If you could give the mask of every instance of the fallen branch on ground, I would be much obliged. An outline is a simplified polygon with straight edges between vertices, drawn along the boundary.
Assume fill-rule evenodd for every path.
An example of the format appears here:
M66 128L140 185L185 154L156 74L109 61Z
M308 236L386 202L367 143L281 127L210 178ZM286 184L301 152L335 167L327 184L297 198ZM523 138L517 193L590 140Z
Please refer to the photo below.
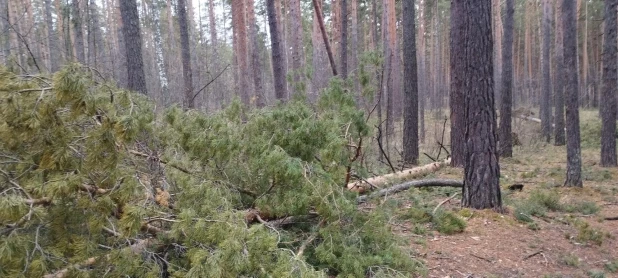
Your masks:
M473 254L474 253L470 253L470 255L476 258L486 261L486 262L493 263L493 261L487 258Z
M618 216L616 217L607 217L603 219L605 220L611 221L614 220L618 220Z
M458 193L457 192L452 195L452 196L441 202L436 206L432 212L432 214L435 214L439 207L448 202L458 195Z
M463 182L459 180L439 179L428 179L424 180L417 180L404 183L393 186L389 188L383 189L371 194L357 197L357 203L362 203L372 198L393 194L413 188L430 187L455 187L459 188L463 187Z
M389 181L394 179L399 180L408 180L426 175L437 171L443 167L450 164L451 160L452 159L449 158L422 166L416 167L393 173L375 177L364 180L360 180L352 183L347 183L347 188L352 191L362 193L367 191L373 187L382 187L388 184Z
M527 256L522 260L526 260L537 255L542 253L544 251L540 250Z
M513 115L514 118L518 118L521 119L538 123L540 123L542 122L541 119L533 117L521 115ZM555 128L555 124L551 124L552 128ZM566 128L563 129L566 131Z

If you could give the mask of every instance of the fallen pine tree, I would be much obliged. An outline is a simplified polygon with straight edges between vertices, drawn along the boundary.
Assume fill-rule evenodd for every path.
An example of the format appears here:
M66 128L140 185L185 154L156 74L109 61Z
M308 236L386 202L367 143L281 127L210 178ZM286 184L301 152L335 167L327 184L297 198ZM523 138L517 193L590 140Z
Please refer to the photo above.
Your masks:
M411 188L434 187L454 187L459 188L463 187L463 182L459 180L439 179L428 179L424 180L418 180L401 183L388 188L382 189L378 191L371 194L357 197L357 203L361 203L365 202L370 199L380 197L397 193Z
M450 157L441 161L435 162L425 165L388 174L360 180L347 184L348 189L355 192L363 193L374 188L381 188L394 181L410 180L416 178L421 177L439 170L443 167L449 165L451 161Z
M346 175L351 155L346 139L358 142L360 136L369 136L363 113L356 108L353 97L344 90L342 81L337 79L325 90L315 108L301 99L263 110L248 111L237 101L225 110L211 115L172 107L163 115L154 115L154 106L145 96L114 88L103 80L95 79L88 68L71 64L52 77L21 77L0 68L0 244L0 277L45 277L118 277L122 276L141 277L324 277L328 276L365 277L370 268L378 276L385 276L393 270L406 277L417 276L422 265L398 247L396 239L388 227L389 216L378 208L370 212L359 212L355 197L341 186L340 179ZM259 211L254 220L245 218L250 210Z

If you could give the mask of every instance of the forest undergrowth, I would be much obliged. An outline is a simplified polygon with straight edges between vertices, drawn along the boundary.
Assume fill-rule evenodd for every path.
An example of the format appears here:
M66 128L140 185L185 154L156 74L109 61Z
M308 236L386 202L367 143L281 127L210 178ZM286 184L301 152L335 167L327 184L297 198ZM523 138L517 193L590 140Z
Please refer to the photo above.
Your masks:
M415 189L380 200L380 205L393 207L394 215L390 222L394 233L406 239L409 248L417 253L418 258L426 264L428 277L611 277L617 276L618 250L618 223L614 220L618 215L618 188L615 181L618 174L617 169L599 167L601 124L598 111L581 109L583 173L584 188L563 188L566 169L566 148L541 141L539 123L518 119L513 120L514 130L521 144L514 147L514 158L500 158L502 195L507 213L501 214L489 210L479 211L460 208L461 190L454 188L437 188ZM421 146L421 152L436 157L439 148L437 143L441 138L443 120L446 112L436 111L428 116L426 141ZM462 179L463 169L445 168L430 175L426 178ZM522 191L508 189L515 184L523 185ZM449 130L447 125L444 145L448 144ZM432 161L425 156L425 161Z

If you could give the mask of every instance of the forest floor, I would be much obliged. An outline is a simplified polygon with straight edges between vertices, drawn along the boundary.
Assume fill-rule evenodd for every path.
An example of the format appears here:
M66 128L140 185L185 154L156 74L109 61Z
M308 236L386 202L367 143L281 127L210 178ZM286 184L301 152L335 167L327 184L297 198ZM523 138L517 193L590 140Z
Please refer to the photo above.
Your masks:
M601 139L595 135L600 124L595 112L585 110L582 114L582 160L584 188L561 188L566 170L566 148L540 142L536 137L537 123L515 123L515 129L519 134L522 144L514 149L514 158L500 159L502 195L506 213L499 213L492 211L470 211L460 207L460 189L416 189L396 195L389 200L396 203L398 214L391 222L394 232L406 239L406 244L417 259L424 262L428 270L426 277L618 277L618 220L604 220L608 217L618 217L618 169L599 167L600 149L595 142ZM440 203L456 193L459 195L440 206L440 210L452 212L467 221L464 232L448 235L436 231L435 223L419 221L412 210L419 207L430 212ZM461 179L464 172L460 169L446 168L430 176L437 178L448 178ZM524 184L523 191L510 191L506 187L513 184Z

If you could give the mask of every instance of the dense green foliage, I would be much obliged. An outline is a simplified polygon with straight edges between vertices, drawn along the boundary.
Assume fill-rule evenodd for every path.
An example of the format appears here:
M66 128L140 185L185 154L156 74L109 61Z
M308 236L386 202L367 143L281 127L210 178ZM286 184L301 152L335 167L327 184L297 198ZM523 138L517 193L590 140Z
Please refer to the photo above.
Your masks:
M422 267L400 249L387 224L390 215L378 208L366 213L357 210L354 194L344 190L346 171L354 150L347 145L368 135L368 127L350 95L344 92L341 81L335 80L323 94L316 107L309 107L303 99L257 111L247 111L237 102L222 112L212 115L172 108L159 117L146 97L117 89L96 77L96 72L72 65L55 74L53 81L40 77L19 77L0 69L0 225L0 277L35 277L53 273L67 276L100 277L105 273L110 276L153 277L323 277L328 274L344 277L385 276L412 276Z

